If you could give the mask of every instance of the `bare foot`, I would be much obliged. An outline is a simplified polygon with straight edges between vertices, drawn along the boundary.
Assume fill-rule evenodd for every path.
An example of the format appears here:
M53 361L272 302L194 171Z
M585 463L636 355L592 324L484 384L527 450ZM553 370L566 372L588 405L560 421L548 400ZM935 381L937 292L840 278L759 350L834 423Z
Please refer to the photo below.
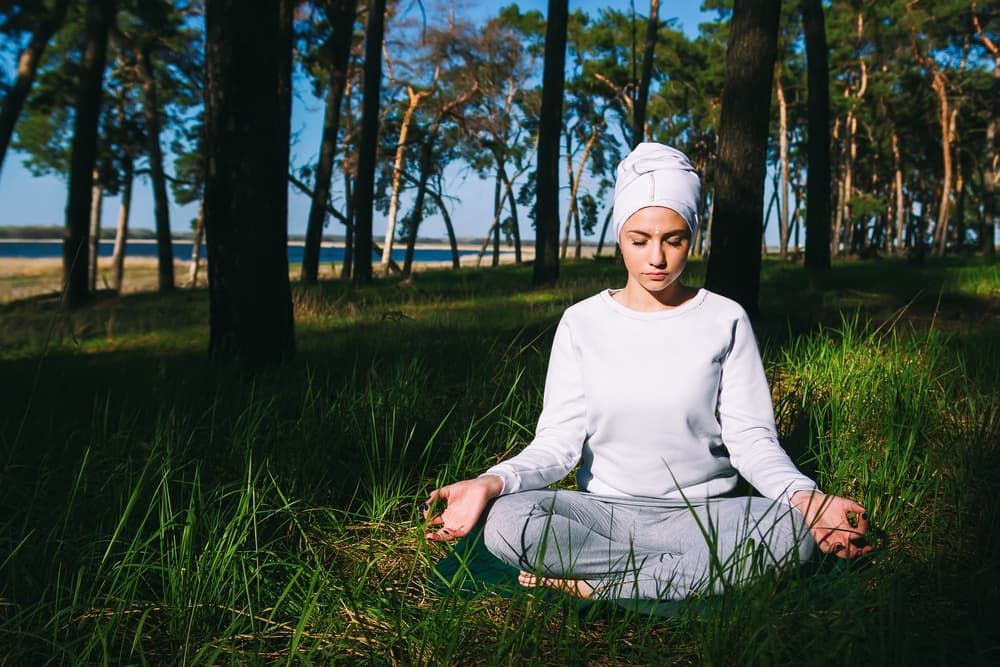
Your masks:
M537 587L541 586L548 587L578 598L585 599L589 599L593 593L592 587L583 580L540 577L521 570L518 580L521 585L527 587Z

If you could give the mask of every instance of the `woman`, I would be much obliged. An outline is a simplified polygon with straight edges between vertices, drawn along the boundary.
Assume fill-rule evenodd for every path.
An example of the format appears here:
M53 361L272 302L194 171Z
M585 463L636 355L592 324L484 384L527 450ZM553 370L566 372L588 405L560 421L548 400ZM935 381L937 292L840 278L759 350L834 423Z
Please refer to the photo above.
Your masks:
M872 549L854 542L868 531L865 509L853 500L821 494L812 480L800 473L778 443L769 389L750 322L740 305L724 297L679 282L699 220L700 183L696 172L682 152L660 144L642 143L618 166L612 219L628 275L624 289L604 291L567 309L556 331L546 381L543 408L534 439L523 451L474 478L433 490L424 510L433 528L427 540L452 540L468 534L487 511L483 528L486 547L501 560L520 569L522 585L553 587L581 597L679 599L692 594L721 593L728 585L746 582L762 571L806 560L816 547L849 559ZM576 492L545 488L571 472L580 461ZM764 497L733 497L739 473ZM446 506L440 514L430 508L435 502Z

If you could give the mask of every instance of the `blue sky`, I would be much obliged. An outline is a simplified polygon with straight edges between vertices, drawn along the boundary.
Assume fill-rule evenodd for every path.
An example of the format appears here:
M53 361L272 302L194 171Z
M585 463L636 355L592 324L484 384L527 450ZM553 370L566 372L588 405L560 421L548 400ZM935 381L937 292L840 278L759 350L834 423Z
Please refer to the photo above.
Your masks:
M21 165L23 155L9 151L0 176L0 225L63 225L66 194L65 181L56 176L34 177ZM492 183L486 183L458 168L447 172L449 192L462 199L450 211L458 236L483 236L492 220ZM293 131L298 141L292 148L292 162L294 167L313 163L318 149L322 118L322 100L314 98L308 90L297 91L293 104ZM698 23L713 19L714 14L700 12L701 0L676 0L661 4L660 17L662 21L673 20L689 34L697 34ZM147 179L141 178L135 182L130 227L153 228L153 196ZM310 201L293 189L289 190L289 233L303 234ZM628 1L569 0L570 12L580 9L595 17L602 8L616 8L629 12L633 3ZM197 205L178 206L171 204L171 226L174 231L186 230L197 213ZM445 237L445 228L439 215L425 220L421 228L421 237ZM118 197L105 197L102 227L114 227L120 202ZM472 3L466 11L474 19L493 15L499 7L509 3ZM546 13L548 0L522 0L519 4L523 11L536 9ZM385 218L376 211L373 234L378 238L385 234ZM325 229L328 234L341 234L344 227L332 220ZM635 9L640 15L648 12L648 0L634 0ZM530 238L535 235L527 222L522 221L522 237ZM433 2L424 2L430 15Z

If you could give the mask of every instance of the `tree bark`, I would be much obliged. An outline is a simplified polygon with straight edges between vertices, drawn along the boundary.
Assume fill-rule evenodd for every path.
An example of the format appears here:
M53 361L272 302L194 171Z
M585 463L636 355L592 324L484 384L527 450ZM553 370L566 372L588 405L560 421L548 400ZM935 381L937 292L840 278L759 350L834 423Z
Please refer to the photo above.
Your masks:
M128 235L128 224L130 215L133 184L134 178L134 162L131 154L126 154L123 167L123 182L119 214L116 229L115 241L112 260L112 286L115 292L120 294L123 286L124 268Z
M92 198L89 229L88 274L88 285L91 293L95 293L97 289L98 266L101 220L103 201L103 187L99 181L99 174L95 169L94 176L94 185L92 189Z
M287 183L290 133L293 0L281 0L261 6L236 0L206 0L206 159L205 212L209 254L210 352L215 361L252 372L286 361L294 353L294 326L287 257Z
M96 160L99 122L102 98L102 87L108 39L115 12L115 2L111 0L88 0L86 12L86 37L74 119L74 133L71 150L69 184L63 252L63 302L71 308L83 303L89 295L87 250L92 199L93 176Z
M779 189L780 197L779 226L779 258L786 261L788 253L789 225L789 198L788 194L790 169L789 162L788 137L787 104L784 93L784 89L780 77L780 62L776 80L776 89L779 108L779 157L780 181Z
M387 272L394 240L404 160L406 143L409 130L415 112L421 100L430 95L430 91L415 91L411 86L407 86L408 105L403 118L397 143L393 169L389 209L387 217L386 233L382 251L381 265L383 272ZM408 274L404 267L404 273Z
M365 42L364 84L361 137L359 148L358 171L355 183L354 202L355 217L353 282L357 285L369 284L372 279L372 234L375 176L378 146L379 113L382 67L382 45L384 36L385 0L368 0L368 12Z
M898 136L895 126L892 127L891 142L893 157L893 167L894 177L893 182L894 194L895 234L893 253L898 254L902 252L905 239L905 220L904 187Z
M715 193L716 216L706 280L706 288L734 299L752 316L757 313L760 275L763 199L770 100L777 47L777 38L781 0L736 0L732 15L726 60L726 76L721 108L718 164Z
M801 7L807 55L808 87L807 147L808 167L805 254L805 267L811 269L829 269L831 264L830 251L830 180L831 170L830 147L830 113L828 56L822 0L802 0Z
M172 241L169 216L169 207L166 180L163 164L163 157L160 142L160 111L155 77L147 48L141 45L136 51L137 60L144 100L144 108L143 112L146 123L147 146L154 200L154 215L158 254L158 288L161 293L173 290L175 286Z
M204 197L202 197L200 202L198 215L195 222L192 245L189 269L189 286L193 289L197 287L201 261L201 248L204 237L205 226Z
M650 10L647 25L642 71L633 112L632 144L633 148L645 139L646 110L655 54L658 26L659 0L650 0Z
M549 0L546 29L542 100L539 127L539 147L537 168L536 209L536 248L533 272L533 285L538 286L556 284L559 273L559 178L558 174L559 158L559 142L561 135L563 93L565 74L565 57L568 21L568 0Z
M998 126L1000 122L1000 53L1000 47L985 33L979 20L977 3L973 2L971 15L976 33L993 58L993 74L990 92L989 117L986 128L984 161L986 166L983 172L984 189L983 200L983 218L979 230L979 243L981 252L986 256L991 258L995 256L996 203L996 190L1000 176L995 146Z
M329 197L340 122L340 110L346 87L348 65L353 38L356 9L356 0L338 0L327 4L330 22L334 28L330 41L331 70L324 115L320 154L316 169L315 189L308 216L303 258L300 275L301 282L314 285L318 280L319 260L324 225L327 215L326 207Z
M48 15L39 25L33 34L28 44L19 56L15 81L3 99L3 106L0 110L0 175L16 123L37 73L37 69L45 50L52 38L62 25L65 19L70 2L66 0L57 0Z

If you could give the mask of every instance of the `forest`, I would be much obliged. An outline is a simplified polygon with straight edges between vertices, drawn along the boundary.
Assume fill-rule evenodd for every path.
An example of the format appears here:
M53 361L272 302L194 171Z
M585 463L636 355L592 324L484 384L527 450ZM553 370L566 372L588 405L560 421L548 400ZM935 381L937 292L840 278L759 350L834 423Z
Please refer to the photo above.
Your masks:
M1000 265L996 264L1000 58L1000 7L970 0L702 0L702 24L680 27L668 2L502 4L487 7L420 0L45 0L0 2L0 181L16 159L34 175L55 175L66 184L60 263L0 280L56 286L0 306L0 664L845 664L993 664L1000 649L1000 523L992 509L1000 487ZM712 596L641 608L580 601L502 580L484 586L476 552L426 541L419 505L433 487L479 473L532 440L554 328L564 308L624 278L610 218L616 164L641 140L675 145L689 156L702 181L701 217L684 280L736 299L752 316L774 402L779 438L794 461L827 491L859 499L872 517L872 556L854 561L827 558ZM491 213L472 234L482 266L461 264L456 172L486 183ZM420 269L414 255L431 219L444 223L449 267ZM319 144L298 146L291 110L299 97L323 111ZM289 262L289 190L309 197L301 261ZM156 244L146 292L127 289L143 270L128 262L130 241ZM148 182L154 229L130 229L135 185ZM344 260L323 268L319 250L335 238ZM192 223L170 219L176 203L198 208ZM100 238L114 238L113 257L99 260ZM194 241L191 259L174 251L180 237ZM111 198L119 210L114 225L100 214ZM312 159L295 165L292 146Z

